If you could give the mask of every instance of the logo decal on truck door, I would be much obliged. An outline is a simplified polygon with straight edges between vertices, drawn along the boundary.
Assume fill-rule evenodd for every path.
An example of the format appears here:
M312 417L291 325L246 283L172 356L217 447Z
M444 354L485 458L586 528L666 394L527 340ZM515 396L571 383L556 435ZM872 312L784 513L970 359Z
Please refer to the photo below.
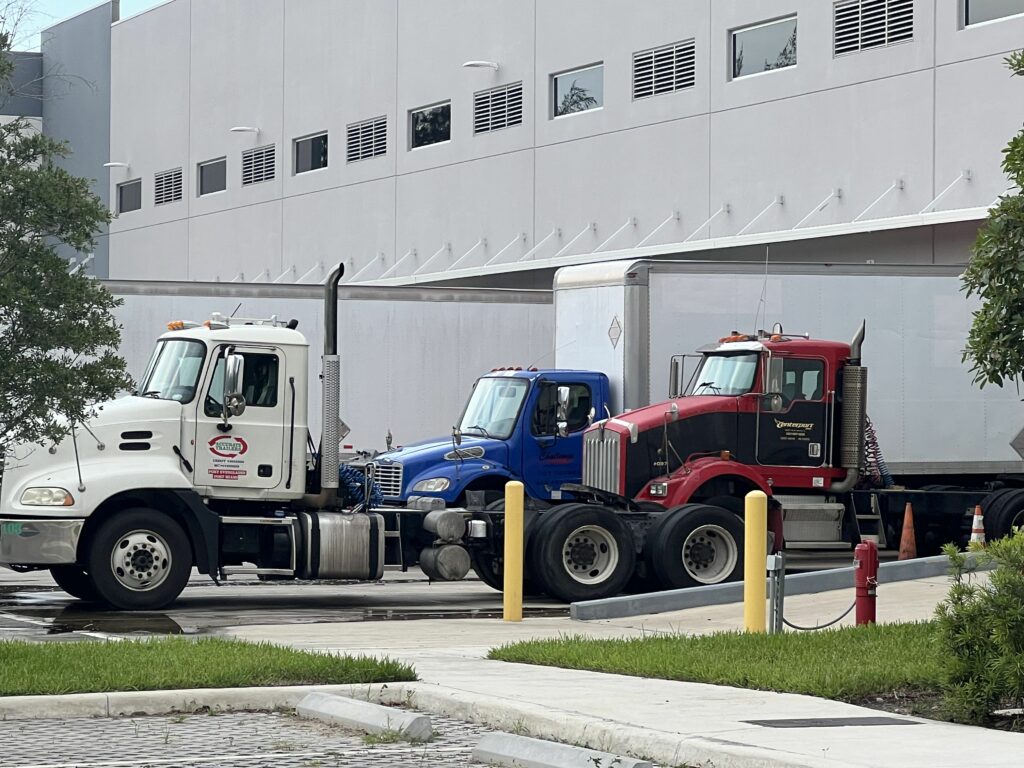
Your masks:
M248 450L248 443L242 437L225 435L212 438L208 443L208 447L211 454L211 467L207 470L210 477L216 480L237 480L247 475L247 471L243 469L245 460L241 458Z
M248 450L248 446L245 440L240 437L226 436L219 436L209 440L209 451L217 457L232 458L245 454Z

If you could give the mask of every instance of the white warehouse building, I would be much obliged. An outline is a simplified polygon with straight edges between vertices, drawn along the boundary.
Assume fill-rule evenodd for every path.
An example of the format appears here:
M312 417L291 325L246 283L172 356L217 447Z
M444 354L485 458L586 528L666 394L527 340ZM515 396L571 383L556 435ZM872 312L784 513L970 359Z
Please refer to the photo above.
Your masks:
M549 288L555 267L624 256L793 262L959 265L966 262L981 218L1009 184L1000 168L1001 150L1024 120L1024 85L1005 70L1004 57L1024 42L1024 0L323 0L171 0L138 15L118 21L117 3L108 2L43 32L42 58L91 84L65 83L63 98L43 100L43 129L72 143L74 170L90 177L116 214L93 265L98 276L121 280L316 283L339 261L346 262L346 281Z

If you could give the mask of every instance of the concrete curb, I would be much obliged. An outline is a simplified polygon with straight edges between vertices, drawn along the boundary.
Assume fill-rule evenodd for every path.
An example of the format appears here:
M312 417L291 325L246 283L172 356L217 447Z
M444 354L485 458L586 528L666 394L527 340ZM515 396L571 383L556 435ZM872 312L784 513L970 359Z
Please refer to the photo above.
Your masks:
M295 708L299 716L346 727L368 733L375 734L392 731L398 733L408 741L417 742L429 740L433 734L431 721L428 716L387 707L367 701L344 696L319 692L314 692L304 696Z
M583 621L617 618L668 612L712 605L737 603L743 601L743 582L726 583L646 594L621 596L598 600L576 602L570 605L570 618ZM788 575L785 579L786 597L804 594L811 594L848 588L852 591L854 584L854 567L842 567L807 573ZM879 585L890 583L947 575L949 571L949 561L945 555L880 564Z
M560 709L424 683L366 685L265 687L261 688L199 689L12 697L0 697L0 720L56 718L160 715L209 709L218 712L293 709L310 693L326 693L385 705L409 707L531 737L657 762L664 765L712 765L716 768L857 768L849 763L749 745L740 742L661 731L593 718Z
M0 697L0 720L85 717L102 717L188 713L206 709L220 712L266 710L296 707L304 697L313 692L353 696L357 690L363 697L387 685L328 685L206 689L192 689L74 694L47 696L28 696Z
M490 695L484 695L427 683L404 683L367 694L365 688L354 695L388 704L400 704L418 709L544 740L576 745L599 751L648 760L667 766L690 765L713 766L717 768L854 768L852 764L833 758L819 758L714 738L698 737L650 729L584 716L572 712Z
M505 733L492 733L484 736L472 753L472 759L477 762L521 768L611 768L652 768L652 764L647 761L623 757L608 753Z

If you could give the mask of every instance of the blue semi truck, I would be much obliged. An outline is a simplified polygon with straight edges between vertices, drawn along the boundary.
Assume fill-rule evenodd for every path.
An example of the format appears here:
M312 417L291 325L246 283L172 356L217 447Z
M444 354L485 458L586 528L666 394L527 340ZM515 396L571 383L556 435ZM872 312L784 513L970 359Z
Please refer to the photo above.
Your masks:
M561 486L565 483L580 483L582 471L582 434L597 414L607 415L610 404L609 380L604 373L578 370L497 369L477 379L465 408L450 435L406 445L377 456L373 462L374 478L382 491L386 505L403 505L413 496L438 498L450 506L466 507L468 491L483 491L488 503L501 498L506 481L519 480L525 484L526 496L537 501L562 500Z

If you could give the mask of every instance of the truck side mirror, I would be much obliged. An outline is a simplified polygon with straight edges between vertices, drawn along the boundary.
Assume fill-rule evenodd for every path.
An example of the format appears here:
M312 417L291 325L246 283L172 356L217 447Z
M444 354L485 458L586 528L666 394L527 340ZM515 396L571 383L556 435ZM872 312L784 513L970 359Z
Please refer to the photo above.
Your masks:
M557 391L556 426L558 437L566 437L568 434L568 416L570 389L568 386L558 386Z
M239 416L244 412L246 405L245 399L242 393L244 385L244 360L242 356L234 353L228 353L225 358L224 387L223 396L224 420L226 424L229 416Z
M775 413L783 411L783 399L781 394L783 386L783 358L770 356L767 359L763 398L764 408L769 411Z
M684 389L683 384L684 358L680 355L673 355L670 360L670 369L669 398L674 399L682 396Z

